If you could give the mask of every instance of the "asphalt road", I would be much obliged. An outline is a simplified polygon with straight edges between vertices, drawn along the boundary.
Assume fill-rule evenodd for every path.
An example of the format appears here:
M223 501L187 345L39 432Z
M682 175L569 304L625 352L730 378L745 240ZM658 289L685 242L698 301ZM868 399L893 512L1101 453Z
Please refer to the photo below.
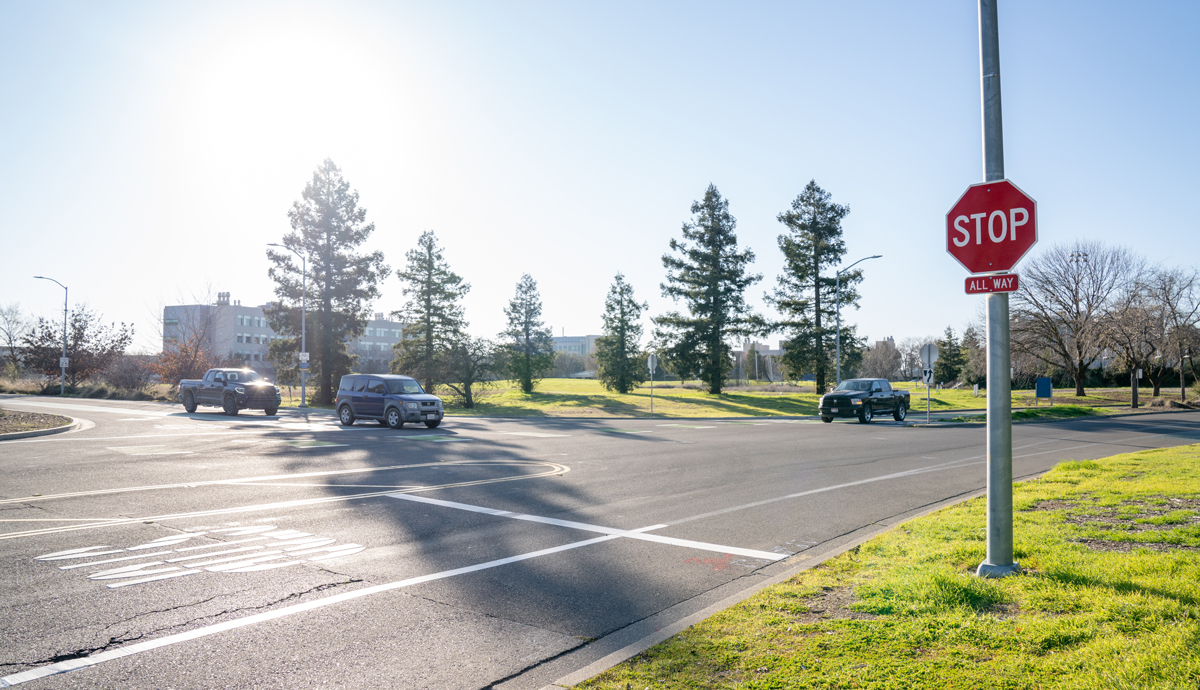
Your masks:
M176 405L0 396L5 407L70 415L90 422L74 433L0 443L0 597L6 614L0 619L0 683L36 688L376 687L537 689L604 664L608 656L873 532L985 487L982 428L911 428L889 422L821 424L812 420L549 420L448 419L441 428L338 427L329 413L222 416L216 410L187 415ZM1014 474L1033 477L1058 462L1200 441L1200 411L1015 426Z

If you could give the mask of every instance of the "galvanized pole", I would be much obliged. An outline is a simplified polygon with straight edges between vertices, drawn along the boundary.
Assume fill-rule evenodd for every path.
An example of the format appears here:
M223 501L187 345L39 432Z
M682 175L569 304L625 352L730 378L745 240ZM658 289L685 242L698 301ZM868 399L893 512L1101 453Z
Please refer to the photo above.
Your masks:
M841 385L840 363L841 365L840 345L840 270L836 274L836 291L835 296L837 320L836 321L836 341L837 345L836 356L836 371L837 385Z
M68 367L64 364L67 358L67 329L68 307L68 297L69 291L67 287L55 279L41 276L34 276L35 279L44 279L55 283L64 288L64 322L63 341L62 358L60 361L61 374L60 383L60 396L65 396L65 379Z
M307 354L306 341L306 280L307 276L306 263L306 258L301 254L302 266L302 338L301 351ZM299 408L307 408L306 385L308 370L306 368L301 370L302 394L302 399Z
M975 573L983 577L1002 577L1019 571L1020 567L1013 559L1011 382L1009 302L1007 293L992 293L987 295L987 501L986 509L987 523L986 557ZM998 38L997 0L978 0L981 82L983 149L985 182L1004 180L1000 66Z

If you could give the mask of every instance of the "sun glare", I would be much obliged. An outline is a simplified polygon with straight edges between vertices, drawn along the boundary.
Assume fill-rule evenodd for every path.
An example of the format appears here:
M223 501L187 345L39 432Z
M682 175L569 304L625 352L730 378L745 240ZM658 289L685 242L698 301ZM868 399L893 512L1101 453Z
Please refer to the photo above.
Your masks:
M227 176L232 166L249 172L293 161L311 170L323 157L363 146L386 147L403 127L420 88L404 74L403 61L394 48L349 18L290 11L247 17L200 43L183 66L170 105L168 167L186 166L194 175L221 171Z

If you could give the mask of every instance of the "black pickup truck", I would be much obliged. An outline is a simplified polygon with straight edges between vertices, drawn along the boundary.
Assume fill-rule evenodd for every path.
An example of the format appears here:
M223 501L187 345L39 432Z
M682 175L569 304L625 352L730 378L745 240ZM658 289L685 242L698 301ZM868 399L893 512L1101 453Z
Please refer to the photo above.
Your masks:
M896 421L904 421L911 401L909 391L893 389L886 379L850 379L844 381L832 391L821 397L819 404L819 413L823 422L830 423L836 417L857 417L860 423L870 423L876 414L890 412Z
M255 371L248 369L217 368L208 370L202 380L181 380L177 389L177 397L188 413L192 413L201 405L222 407L226 415L237 415L241 409L263 409L266 415L275 415L281 403L280 389L264 379Z

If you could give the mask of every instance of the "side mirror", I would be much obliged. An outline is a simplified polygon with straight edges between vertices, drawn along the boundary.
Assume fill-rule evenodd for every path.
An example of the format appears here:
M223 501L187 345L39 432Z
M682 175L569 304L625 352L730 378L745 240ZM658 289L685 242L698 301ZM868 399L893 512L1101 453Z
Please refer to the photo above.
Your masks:
M878 393L882 392L882 389L880 387L876 387L872 389L872 393Z

